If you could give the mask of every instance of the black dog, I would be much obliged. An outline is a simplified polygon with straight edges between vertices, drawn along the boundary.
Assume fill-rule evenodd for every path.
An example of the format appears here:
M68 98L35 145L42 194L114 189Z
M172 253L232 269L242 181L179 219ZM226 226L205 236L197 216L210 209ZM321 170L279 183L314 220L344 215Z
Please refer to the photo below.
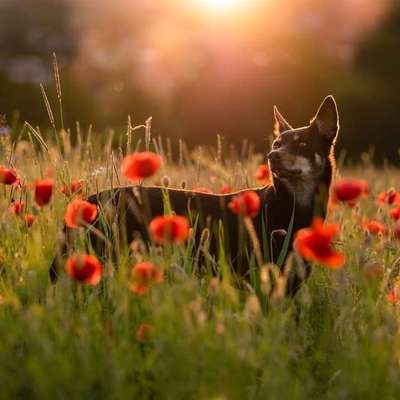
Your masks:
M317 113L308 126L296 129L292 128L275 107L275 139L267 156L270 169L273 175L272 184L255 190L261 201L261 208L253 223L258 239L263 242L261 246L263 261L277 262L287 235L291 234L287 249L287 253L291 250L293 237L296 231L310 225L314 216L325 217L331 182L334 171L334 146L339 127L337 107L333 96L327 96L321 105ZM232 198L242 192L223 195L202 193L192 191L154 187L128 186L104 191L90 197L88 201L99 206L101 215L93 225L93 230L108 238L109 248L114 249L139 237L146 243L152 242L147 227L153 217L164 214L164 202L167 195L172 210L179 215L190 215L192 222L197 218L196 243L198 247L203 229L208 227L208 253L217 258L221 244L216 230L223 228L224 249L234 270L242 277L248 273L249 258L253 253L251 241L248 237L239 242L242 219L231 212L227 206ZM105 244L98 234L90 234L92 247L99 256L107 257ZM52 281L56 280L58 273L57 263L60 257L56 257L50 269L50 274ZM66 240L59 255L64 256L68 251ZM64 228L67 238L72 234L71 230ZM288 232L292 217L292 230Z

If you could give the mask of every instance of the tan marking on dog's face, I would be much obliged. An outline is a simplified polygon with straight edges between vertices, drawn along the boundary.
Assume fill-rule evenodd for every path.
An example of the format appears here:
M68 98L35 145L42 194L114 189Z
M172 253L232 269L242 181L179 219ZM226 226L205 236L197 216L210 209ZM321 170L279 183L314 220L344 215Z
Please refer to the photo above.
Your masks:
M280 178L285 185L294 195L297 203L301 205L308 205L312 198L315 188L315 183L313 166L311 161L305 157L292 155L290 154L282 158L282 164L288 171L293 173L293 175L281 176Z
M282 158L282 163L285 169L289 171L293 171L300 172L299 175L304 176L309 175L312 171L312 167L311 163L307 158L300 156L287 153L287 154L283 155Z

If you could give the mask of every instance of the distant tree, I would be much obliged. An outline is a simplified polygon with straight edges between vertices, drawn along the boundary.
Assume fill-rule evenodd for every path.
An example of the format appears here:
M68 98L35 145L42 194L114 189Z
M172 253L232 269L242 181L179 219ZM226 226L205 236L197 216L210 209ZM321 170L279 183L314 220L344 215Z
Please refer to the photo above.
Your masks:
M77 44L77 34L72 31L70 15L71 16L71 0L36 0L32 2L27 2L23 0L3 0L0 4L0 46L2 53L2 58L17 57L26 57L33 56L46 60L53 51L60 53L66 58L72 58Z
M90 109L87 99L81 92L77 97L78 88L70 68L79 44L79 32L72 24L72 14L74 7L72 0L37 0L33 1L15 0L1 0L0 5L0 113L6 114L10 121L17 110L20 114L20 120L28 120L32 123L48 126L48 120L46 111L44 107L38 83L45 83L50 99L54 99L54 91L52 61L52 52L56 53L60 67L64 89L64 98L66 114L72 118L71 125L73 125L79 113L83 118L89 119Z
M341 144L348 150L349 156L356 158L363 151L374 148L376 161L388 160L399 163L400 134L400 8L399 2L393 2L392 10L378 29L368 35L358 48L353 69L350 76L345 80L347 87L343 88L344 108L343 125L345 129Z

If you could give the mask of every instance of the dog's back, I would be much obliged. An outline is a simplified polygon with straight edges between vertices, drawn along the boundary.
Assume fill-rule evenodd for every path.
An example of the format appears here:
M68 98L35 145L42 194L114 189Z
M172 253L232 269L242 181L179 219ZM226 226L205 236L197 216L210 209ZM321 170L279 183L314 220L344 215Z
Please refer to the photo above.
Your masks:
M194 232L196 244L200 242L200 237L207 228L207 250L210 255L217 256L219 245L223 245L225 254L232 262L237 272L244 263L248 255L248 238L244 234L241 244L239 238L244 232L239 233L241 219L229 210L228 205L234 196L239 196L241 192L222 195L159 187L127 186L104 191L89 197L88 201L97 205L100 211L100 217L95 221L90 238L91 245L97 254L104 255L107 250L107 242L112 243L110 247L111 253L116 251L116 246L130 245L136 238L147 244L151 243L152 239L149 233L149 225L151 220L157 216L164 215L168 207L176 214L188 217L192 227L196 225ZM274 194L273 187L253 189L260 198L263 205L267 204L266 198ZM262 217L264 213L261 209L259 214L254 220L257 236L262 235ZM53 262L50 272L53 281L57 276L57 262ZM65 227L64 232L66 238L71 238L76 230ZM68 246L64 245L61 252L62 259L68 252ZM223 236L219 235L221 226L223 230ZM102 232L105 238L97 233ZM220 242L224 239L224 243Z

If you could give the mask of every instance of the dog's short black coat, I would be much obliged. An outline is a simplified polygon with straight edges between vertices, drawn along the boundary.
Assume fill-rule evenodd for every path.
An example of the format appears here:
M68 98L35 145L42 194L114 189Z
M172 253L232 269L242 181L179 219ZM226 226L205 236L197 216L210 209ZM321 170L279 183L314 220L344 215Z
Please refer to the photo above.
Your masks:
M272 184L255 190L261 200L261 209L253 221L256 233L261 241L266 232L271 261L277 262L292 215L294 210L294 220L289 250L292 248L292 240L296 231L310 225L314 216L325 217L331 182L335 167L333 150L339 126L336 102L332 96L327 96L321 105L317 113L308 126L300 128L293 129L275 107L275 139L267 156L270 169L272 173ZM164 201L167 194L173 212L179 215L190 215L193 222L198 215L198 225L196 231L196 243L199 243L202 230L206 227L210 230L209 253L217 257L219 244L216 232L219 224L224 228L225 248L233 267L239 275L246 275L249 264L247 258L252 252L250 240L238 241L241 219L229 210L228 205L232 198L240 192L223 195L157 187L127 186L104 191L87 198L89 202L99 205L103 218L99 218L92 226L112 238L111 248L117 247L123 242L128 243L139 237L146 243L150 243L148 224L153 217L164 214ZM91 235L93 247L100 257L105 255L105 244L97 235ZM55 281L58 274L57 264L61 261L58 255L50 268L50 278ZM68 240L64 240L60 256L65 256L68 251ZM69 229L64 228L67 238L71 233ZM296 288L292 288L288 290L293 292ZM114 227L118 227L116 235Z

